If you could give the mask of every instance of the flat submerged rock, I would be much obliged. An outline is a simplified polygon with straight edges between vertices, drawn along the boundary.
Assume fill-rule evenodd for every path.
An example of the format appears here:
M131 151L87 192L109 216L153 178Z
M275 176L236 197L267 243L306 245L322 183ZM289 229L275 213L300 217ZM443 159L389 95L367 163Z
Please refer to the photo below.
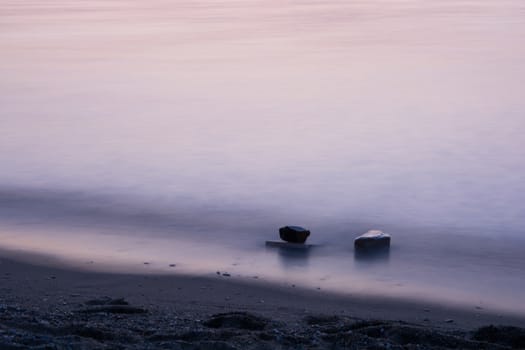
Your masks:
M314 247L316 245L311 244L297 243L286 242L280 241L266 241L266 243L265 243L267 247L273 247L291 249L303 250L307 250Z

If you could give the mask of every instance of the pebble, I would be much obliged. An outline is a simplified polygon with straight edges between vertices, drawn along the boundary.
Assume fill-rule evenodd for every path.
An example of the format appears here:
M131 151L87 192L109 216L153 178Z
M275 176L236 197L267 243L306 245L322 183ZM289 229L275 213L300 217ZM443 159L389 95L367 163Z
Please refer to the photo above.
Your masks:
M452 323L455 321L452 319L446 319L445 322L448 323Z
M229 277L231 277L231 274L227 273L223 273L222 276Z

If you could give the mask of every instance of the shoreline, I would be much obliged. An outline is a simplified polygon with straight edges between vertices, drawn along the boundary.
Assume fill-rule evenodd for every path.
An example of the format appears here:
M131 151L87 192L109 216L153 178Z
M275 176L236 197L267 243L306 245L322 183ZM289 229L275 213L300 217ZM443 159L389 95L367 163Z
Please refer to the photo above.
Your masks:
M17 322L6 322L5 315L12 311L11 319L24 318L29 314L39 319L49 317L55 319L62 314L61 322L54 320L65 328L68 323L92 322L83 316L79 318L78 312L86 309L86 301L106 299L111 300L125 300L129 304L149 312L140 322L152 322L162 329L157 317L179 320L188 328L202 327L202 323L220 313L245 312L281 325L295 325L301 329L320 325L304 325L306 319L331 319L343 328L348 327L348 322L384 322L385 327L407 325L439 334L462 333L466 334L482 326L501 325L525 327L525 315L500 314L489 310L477 309L383 297L343 296L323 291L277 285L258 280L249 281L231 276L208 277L173 274L130 274L86 271L65 267L57 267L58 260L47 259L55 266L36 265L35 261L42 257L24 253L0 250L0 310L4 311L4 317L0 319L0 337L11 329L27 333L26 325L18 329ZM117 327L117 333L138 326L129 320ZM104 344L103 339L90 339L89 343L94 340L99 344L85 345L89 348ZM17 310L24 310L17 317ZM276 339L267 340L274 344ZM35 336L31 330L31 337Z

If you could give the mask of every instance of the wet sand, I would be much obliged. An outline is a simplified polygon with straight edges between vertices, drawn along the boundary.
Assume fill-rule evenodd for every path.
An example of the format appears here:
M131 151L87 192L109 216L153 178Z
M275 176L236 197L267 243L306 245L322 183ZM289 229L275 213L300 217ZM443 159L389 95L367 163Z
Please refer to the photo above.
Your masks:
M295 286L273 285L260 279L221 275L211 272L209 276L188 276L176 274L176 265L173 275L103 273L56 266L58 262L48 258L47 267L41 264L42 260L20 252L0 251L0 348L12 349L45 346L59 348L78 347L89 348L164 348L185 349L218 348L222 349L261 348L361 348L371 346L378 348L405 348L411 344L418 344L424 348L503 348L521 343L490 339L500 345L479 342L480 336L472 331L491 324L525 327L525 316L498 313L492 310L432 304L400 299L330 294L321 290L302 289ZM512 328L521 337L521 330Z

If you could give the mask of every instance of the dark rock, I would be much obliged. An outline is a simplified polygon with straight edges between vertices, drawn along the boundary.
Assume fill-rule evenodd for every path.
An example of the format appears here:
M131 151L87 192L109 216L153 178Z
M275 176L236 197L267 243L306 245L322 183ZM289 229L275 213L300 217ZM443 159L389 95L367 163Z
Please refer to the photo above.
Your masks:
M92 305L90 306L101 305L129 305L129 303L123 298L111 299L113 298L107 297L101 297L103 298L89 300L84 303L87 305Z
M302 227L296 226L284 226L279 229L279 234L281 239L287 242L294 243L305 243L311 232Z
M68 333L77 335L81 337L90 338L101 341L114 339L114 335L109 330L92 327L81 325L83 326L74 326L64 329L63 331Z
M385 321L377 320L361 320L363 321L358 321L352 324L350 328L350 329L355 330L364 329L369 327L384 326L388 325L389 323Z
M489 325L491 326L482 327L475 331L473 335L473 339L480 341L485 341L490 343L494 343L507 346L510 346L515 349L525 349L525 329L511 326L499 326Z
M306 317L305 316L305 320L308 325L323 325L336 323L340 320L339 317L331 315L311 315Z
M275 338L275 336L273 334L265 332L262 332L258 334L258 338L262 340L267 341L274 340Z
M222 313L213 315L210 319L204 322L204 325L211 328L234 328L250 330L262 330L268 325L268 320L262 317L257 316L249 313L243 312L232 312L228 313Z
M414 325L399 324L393 323L387 323L380 325L360 328L356 331L371 338L379 339L388 341L392 343L407 346L411 344L417 344L418 348L425 349L477 349L481 348L479 343L470 341L452 334L437 332L428 328Z
M220 341L202 341L198 343L198 349L203 350L238 350L238 348L226 342Z
M368 249L383 248L387 248L390 246L391 236L378 230L371 230L356 238L354 242L355 249Z
M108 306L103 306L79 310L79 312L88 314L93 313L102 313L123 314L138 314L147 313L147 310L142 308L129 306L125 305L106 305Z

